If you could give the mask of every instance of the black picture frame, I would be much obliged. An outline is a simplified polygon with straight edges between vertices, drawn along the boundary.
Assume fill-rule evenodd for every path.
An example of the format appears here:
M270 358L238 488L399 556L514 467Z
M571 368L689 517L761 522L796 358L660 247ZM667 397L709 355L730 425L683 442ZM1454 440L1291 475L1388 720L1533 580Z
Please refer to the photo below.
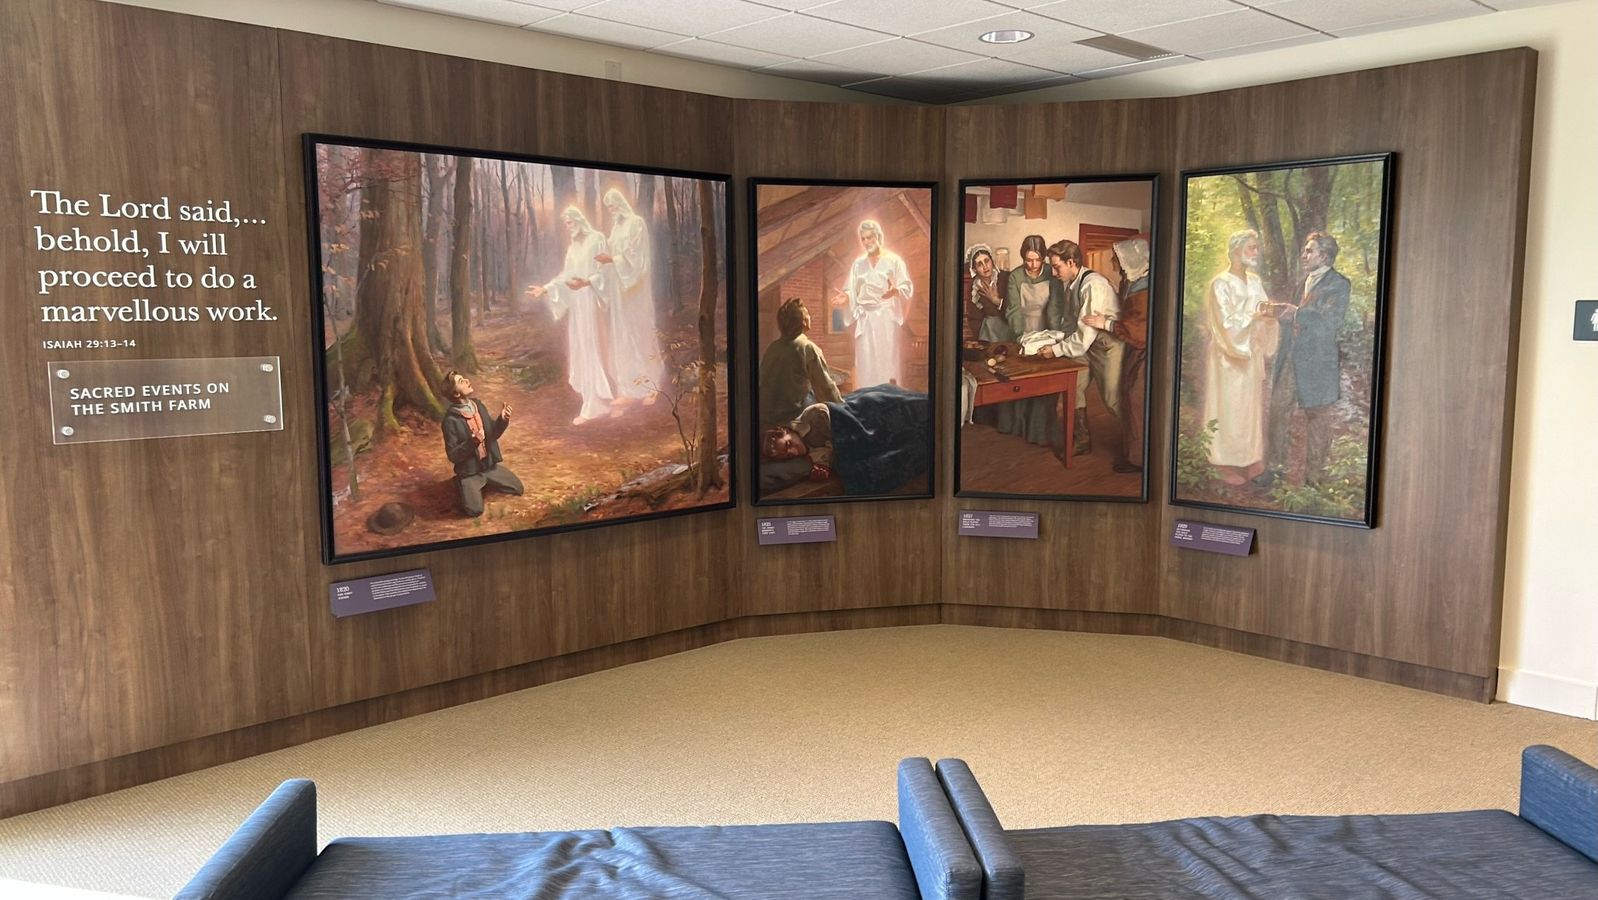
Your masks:
M307 132L301 138L312 322L314 398L318 448L322 562L327 566L425 553L733 509L738 503L737 414L739 407L735 374L736 274L733 180L730 174L586 160L494 150L323 133ZM712 181L722 185L723 239L721 243L725 290L723 324L727 347L725 397L728 436L727 499L688 508L671 509L601 520L572 523L352 553L338 553L334 528L330 420L328 406L321 227L316 151L319 145L463 156L484 160L585 168L610 172Z
M965 498L1083 502L1146 503L1149 499L1149 438L1151 431L1152 389L1156 356L1153 352L1157 332L1161 274L1159 263L1160 198L1160 174L1154 173L1076 176L1038 176L995 179L963 179L959 181L959 198L963 205L969 188L1016 185L1148 182L1150 192L1149 225L1147 230L1150 245L1149 296L1143 406L1143 434L1139 491L1136 495L1025 493L967 489L962 482L962 423L956 422L953 440L954 496ZM965 299L963 289L956 298L955 358L952 373L951 396L960 403L964 362L961 352L965 334ZM967 241L967 224L962 213L957 235L956 285L964 285Z
M936 445L939 420L935 391L937 383L937 321L939 251L938 232L940 209L939 182L926 181L769 177L751 177L747 184L748 242L749 386L749 446L752 476L750 489L753 505L763 507L830 504L842 503L929 499L935 496L938 475ZM900 189L927 190L930 200L929 265L927 287L927 390L930 407L930 418L925 437L928 462L926 492L841 495L787 498L762 496L760 490L760 471L762 430L759 406L760 322L760 296L758 190L764 186Z
M1386 366L1386 336L1391 267L1393 263L1393 217L1398 156L1389 151L1331 157L1186 170L1181 173L1182 238L1180 242L1172 388L1169 501L1172 505L1371 530L1377 525ZM1183 359L1186 340L1185 299L1189 289L1187 277L1190 230L1190 185L1197 178L1371 163L1380 164L1379 232L1374 243L1380 255L1369 274L1373 277L1369 401L1365 465L1363 469L1364 494L1357 517L1342 517L1298 511L1223 503L1183 496L1178 474L1182 465ZM1264 428L1269 434L1270 401L1265 399ZM1264 377L1274 383L1276 362ZM1339 343L1338 367L1341 372L1342 355Z

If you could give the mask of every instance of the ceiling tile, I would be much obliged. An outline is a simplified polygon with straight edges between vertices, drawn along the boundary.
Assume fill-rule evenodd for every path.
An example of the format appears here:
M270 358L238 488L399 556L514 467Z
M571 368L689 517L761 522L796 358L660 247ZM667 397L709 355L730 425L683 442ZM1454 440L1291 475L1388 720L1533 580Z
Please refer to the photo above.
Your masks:
M509 0L378 0L387 5L409 8L499 24L511 25L519 27L545 20L560 14L557 10Z
M656 0L601 0L581 8L581 15L662 31L695 34L712 29L719 30L748 24L781 15L783 11L742 0L674 0L668 4Z
M1485 5L1495 10L1505 10L1520 9L1566 2L1568 0L1479 0Z
M886 77L847 85L849 89L916 102L935 104L945 103L960 94L944 86L921 83L911 79L896 77Z
M758 73L788 77L838 86L869 80L881 76L877 73L863 72L806 59L801 59L793 61L756 69Z
M1075 73L1085 79L1099 79L1137 73L1195 62L1194 57L1178 55L1147 60L1129 61L1123 64L1099 69L1082 70Z
M648 49L680 41L685 36L626 24L588 17L580 14L567 13L530 25L530 29L631 48Z
M694 38L653 48L649 52L658 54L698 60L712 63L749 68L777 65L786 62L794 61L792 57L723 44L719 44Z
M1313 30L1257 10L1246 8L1183 22L1127 32L1123 36L1145 43L1177 52L1201 57L1210 52L1308 34Z
M1352 37L1367 34L1397 30L1457 20L1476 15L1491 14L1494 10L1478 7L1477 11L1464 13L1450 12L1383 22L1367 25L1342 28L1335 33L1337 37Z
M533 5L537 5L564 12L570 12L592 4L596 0L541 0L535 3L530 0L516 0L516 2L527 2Z
M1390 0L1343 0L1334 4L1318 0L1277 0L1277 2L1262 2L1255 4L1274 15L1289 19L1317 30L1342 35L1353 29L1381 25L1389 27L1404 27L1403 20L1418 19L1434 21L1488 13L1488 9L1470 0L1407 0L1399 4Z
M1024 11L1013 11L993 17L959 25L914 33L910 35L917 40L987 56L1000 56L1013 59L1013 51L1019 48L1034 48L1040 45L1068 44L1081 39L1097 36L1097 32ZM989 44L980 40L981 35L992 30L1023 30L1034 33L1033 39L1020 44L1004 45Z
M896 36L795 13L789 13L752 24L698 35L712 41L796 57L809 57L877 42Z
M917 0L915 4L885 2L881 0L835 0L808 10L806 14L899 35L935 29L992 17L1009 12L1009 8L987 0Z
M759 0L760 4L790 11L800 11L810 9L834 1L832 0Z
M1332 40L1331 36L1316 32L1309 33L1292 37L1206 52L1194 55L1204 59L1215 59L1239 56L1279 49Z
M978 55L908 39L901 38L811 57L816 61L891 76L905 75L912 72L982 60Z
M1239 10L1238 5L1230 0L1058 0L1033 8L1035 13L1107 33L1115 34Z
M1024 65L1006 60L990 58L912 73L916 80L966 87L973 89L1009 85L1029 84L1059 78L1060 72Z
M1024 64L1072 74L1102 69L1135 61L1129 57L1096 48L1073 43L1065 43L1057 45L1044 45L1005 53L1004 58Z

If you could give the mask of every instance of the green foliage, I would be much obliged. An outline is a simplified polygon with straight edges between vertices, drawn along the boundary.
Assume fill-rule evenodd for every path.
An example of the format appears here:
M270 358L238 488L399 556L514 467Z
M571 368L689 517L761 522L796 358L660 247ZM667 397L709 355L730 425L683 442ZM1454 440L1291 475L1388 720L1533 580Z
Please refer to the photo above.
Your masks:
M370 450L373 429L371 422L361 418L352 418L348 424L353 451L357 455ZM335 421L330 424L333 430L329 440L331 461L334 466L343 465L351 460L343 439L343 435L340 424Z
M1204 429L1193 434L1181 434L1178 438L1176 470L1176 481L1179 486L1191 488L1200 488L1210 483L1216 476L1215 468L1209 461L1210 446L1218 427L1218 420L1210 420Z
M550 518L554 520L573 519L585 513L587 505L607 495L610 491L601 486L590 485L579 489L574 493L562 500L552 504L550 508Z
M1326 469L1319 479L1310 478L1304 485L1295 487L1284 482L1273 489L1270 499L1282 510L1287 512L1346 519L1360 518L1365 503L1367 459L1364 442L1346 435L1335 439L1332 444Z

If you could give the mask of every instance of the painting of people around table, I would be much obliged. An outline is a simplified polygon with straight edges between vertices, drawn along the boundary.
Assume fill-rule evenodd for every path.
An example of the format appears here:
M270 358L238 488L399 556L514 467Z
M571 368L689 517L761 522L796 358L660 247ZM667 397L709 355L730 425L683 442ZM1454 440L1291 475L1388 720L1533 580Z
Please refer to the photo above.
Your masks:
M727 334L727 179L723 176L606 167L449 149L307 135L306 148L316 261L327 559L343 561L731 505Z
M1124 501L1142 502L1147 496L1145 473L1148 349L1157 178L1146 175L1132 177L962 182L960 289L959 427L956 433L956 487L963 496Z
M1174 503L1372 528L1378 451L1392 153L1244 168L1184 173L1184 234L1171 498Z
M931 496L934 420L932 407L935 189L934 185L799 181L751 180L753 347L756 360L753 397L757 503L773 504Z

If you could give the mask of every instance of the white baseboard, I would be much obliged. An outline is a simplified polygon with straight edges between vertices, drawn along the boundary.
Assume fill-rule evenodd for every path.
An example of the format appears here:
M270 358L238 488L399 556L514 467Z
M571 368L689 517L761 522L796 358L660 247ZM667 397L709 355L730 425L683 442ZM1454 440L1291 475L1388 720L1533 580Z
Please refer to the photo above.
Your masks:
M1503 702L1590 720L1598 719L1598 684L1588 683L1562 677L1524 670L1500 668L1496 698Z

